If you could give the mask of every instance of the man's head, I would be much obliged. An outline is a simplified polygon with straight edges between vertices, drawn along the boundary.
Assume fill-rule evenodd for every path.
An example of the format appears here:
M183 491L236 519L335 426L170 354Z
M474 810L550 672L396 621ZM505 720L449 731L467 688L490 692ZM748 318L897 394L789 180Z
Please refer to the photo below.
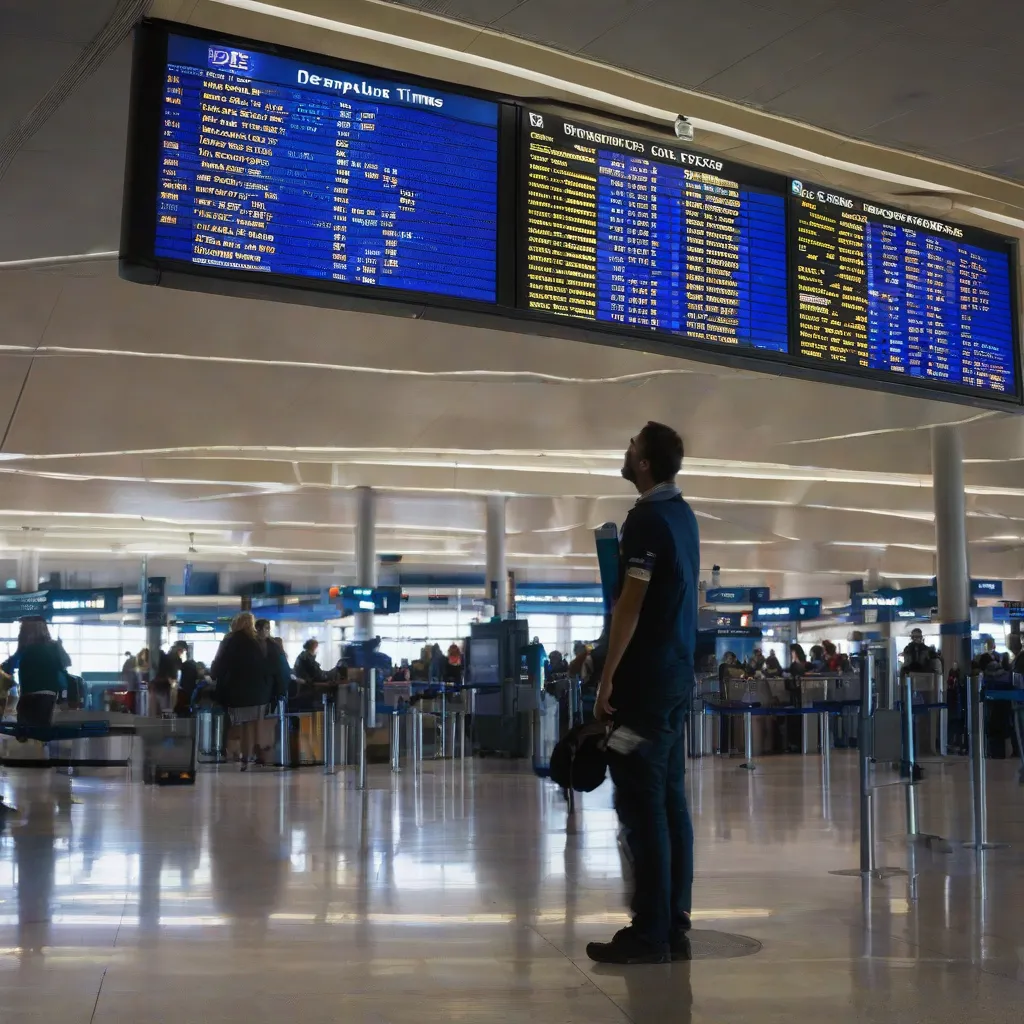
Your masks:
M1007 648L1014 656L1018 655L1022 649L1022 644L1021 635L1018 633L1010 633L1007 638Z
M182 640L178 640L172 645L171 652L182 658L186 657L188 652L188 643Z
M921 628L913 628L910 635L912 643L918 644L919 643L923 643L923 634Z
M256 619L255 625L257 636L261 639L268 639L271 634L271 625L270 621L264 618Z
M683 442L678 433L670 427L650 420L646 425L630 442L621 472L623 477L635 486L641 495L658 484L673 481L680 470L684 454Z
M311 654L315 654L319 646L318 640L311 638L305 641L303 645L303 650Z

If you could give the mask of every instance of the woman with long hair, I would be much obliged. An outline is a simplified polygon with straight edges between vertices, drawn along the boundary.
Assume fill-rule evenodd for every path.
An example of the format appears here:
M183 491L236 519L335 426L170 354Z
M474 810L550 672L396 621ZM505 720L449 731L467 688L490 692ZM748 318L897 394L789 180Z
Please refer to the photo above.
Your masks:
M4 672L11 672L16 666L18 674L19 698L17 712L18 725L46 726L51 723L55 705L67 684L66 670L69 660L60 645L51 638L45 620L37 616L21 620L16 653L3 666Z
M254 616L249 612L241 612L232 622L230 633L223 639L211 667L211 673L216 682L216 699L228 710L231 723L240 729L241 770L246 772L250 759L259 760L261 753L257 742L259 721L263 718L264 708L271 698L272 678L265 650L257 636Z

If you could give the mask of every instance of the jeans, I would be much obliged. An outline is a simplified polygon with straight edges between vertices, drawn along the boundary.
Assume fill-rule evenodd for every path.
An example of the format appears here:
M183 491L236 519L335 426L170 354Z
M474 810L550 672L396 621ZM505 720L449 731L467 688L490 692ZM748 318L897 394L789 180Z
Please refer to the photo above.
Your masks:
M688 699L652 718L646 715L643 727L636 729L649 739L627 756L609 751L609 768L615 788L615 805L622 829L622 835L633 869L632 925L639 937L655 945L667 944L673 931L682 927L691 910L693 875L693 831L685 794L685 759L684 732Z

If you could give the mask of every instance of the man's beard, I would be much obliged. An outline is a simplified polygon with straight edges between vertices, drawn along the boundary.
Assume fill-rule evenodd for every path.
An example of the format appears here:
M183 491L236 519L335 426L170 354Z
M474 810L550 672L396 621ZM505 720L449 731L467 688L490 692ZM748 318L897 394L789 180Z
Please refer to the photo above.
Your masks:
M621 469L621 476L627 481L635 486L636 482L636 474L635 470L627 456Z

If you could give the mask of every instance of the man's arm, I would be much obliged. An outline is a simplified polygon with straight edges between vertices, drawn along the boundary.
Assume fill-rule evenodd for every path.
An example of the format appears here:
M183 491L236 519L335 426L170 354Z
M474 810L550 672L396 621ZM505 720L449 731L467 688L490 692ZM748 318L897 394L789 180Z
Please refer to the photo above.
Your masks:
M627 573L621 593L614 607L609 633L608 651L596 700L595 715L600 720L609 720L613 713L612 697L614 676L636 629L650 578L644 579Z

